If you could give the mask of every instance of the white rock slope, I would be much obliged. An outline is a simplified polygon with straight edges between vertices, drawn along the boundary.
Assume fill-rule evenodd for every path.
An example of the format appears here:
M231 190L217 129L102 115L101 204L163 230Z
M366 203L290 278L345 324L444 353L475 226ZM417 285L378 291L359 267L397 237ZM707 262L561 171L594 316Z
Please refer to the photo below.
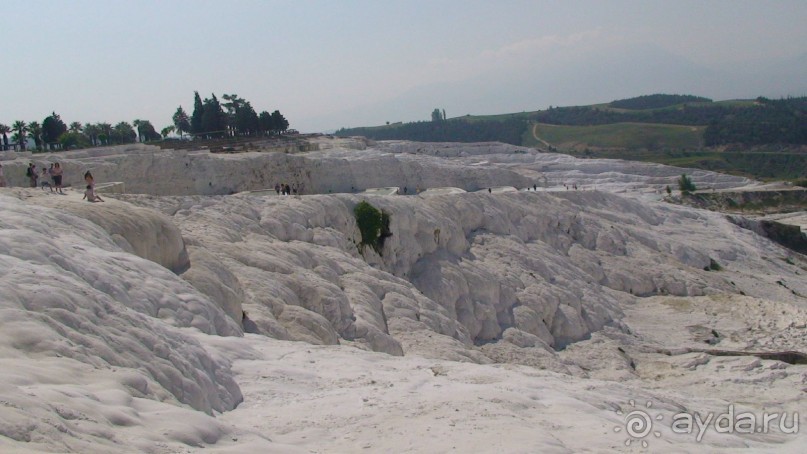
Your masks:
M150 194L109 195L105 203L87 204L71 189L65 197L36 189L0 188L0 428L2 452L446 452L525 452L642 451L642 440L655 452L801 452L806 438L775 426L770 432L721 434L713 430L702 439L673 432L669 422L677 412L719 412L732 403L748 412L797 412L804 408L807 366L795 356L759 355L765 352L807 352L806 259L730 222L723 215L657 202L656 190L681 169L592 160L583 162L498 144L418 144L391 142L356 151L323 142L322 151L292 155L273 153L218 156L193 152L155 152L145 147L37 156L63 162L73 178L90 166L99 180L117 177L130 191ZM494 186L525 186L535 180L542 191L456 193L426 197L326 194L376 186L454 186L469 190ZM353 207L364 199L390 215L390 232L379 252L360 248ZM625 438L630 402L653 402L659 436ZM218 194L270 186L285 179L325 194L286 198L264 193ZM705 173L694 175L703 183L739 187L748 180ZM572 179L588 190L566 191L561 184Z

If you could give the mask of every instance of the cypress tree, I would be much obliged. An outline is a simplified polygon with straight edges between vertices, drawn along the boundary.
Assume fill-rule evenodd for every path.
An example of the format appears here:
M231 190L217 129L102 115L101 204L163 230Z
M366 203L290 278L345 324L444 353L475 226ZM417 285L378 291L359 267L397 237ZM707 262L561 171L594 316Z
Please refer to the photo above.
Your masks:
M206 135L216 137L220 137L224 135L227 129L227 117L214 93L210 99L205 99L204 103L202 119L202 128Z
M272 116L268 111L262 111L259 115L259 124L260 130L262 134L272 134L274 129L274 124Z
M197 90L194 93L194 109L190 121L190 132L193 134L199 134L203 132L203 127L202 120L204 113L204 106Z

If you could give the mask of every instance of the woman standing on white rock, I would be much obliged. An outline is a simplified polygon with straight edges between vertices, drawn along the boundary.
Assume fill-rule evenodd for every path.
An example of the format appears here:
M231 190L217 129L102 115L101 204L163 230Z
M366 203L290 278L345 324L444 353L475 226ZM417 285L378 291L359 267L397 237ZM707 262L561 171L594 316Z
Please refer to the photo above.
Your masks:
M62 187L62 178L63 170L58 162L56 162L53 167L51 171L51 175L53 180L54 186L58 193L63 194Z

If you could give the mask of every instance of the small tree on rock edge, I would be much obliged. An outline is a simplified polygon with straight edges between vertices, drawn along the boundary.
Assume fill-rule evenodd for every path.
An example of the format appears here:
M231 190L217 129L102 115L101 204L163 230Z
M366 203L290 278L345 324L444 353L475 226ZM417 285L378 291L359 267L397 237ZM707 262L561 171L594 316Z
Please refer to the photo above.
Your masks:
M379 210L366 201L361 201L354 209L354 213L362 238L360 244L360 251L363 252L364 248L369 245L380 255L385 239L392 235L389 228L390 217L388 213Z
M697 188L690 178L686 174L682 174L678 181L679 188L683 194L687 194L696 191Z

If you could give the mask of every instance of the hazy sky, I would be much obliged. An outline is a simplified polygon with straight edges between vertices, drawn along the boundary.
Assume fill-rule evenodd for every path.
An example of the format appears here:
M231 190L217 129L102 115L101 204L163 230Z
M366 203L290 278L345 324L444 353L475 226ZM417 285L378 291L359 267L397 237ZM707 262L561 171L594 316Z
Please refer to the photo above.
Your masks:
M5 64L0 72L0 122L9 125L16 120L41 121L54 110L67 122L150 120L158 130L168 125L179 104L191 113L194 89L204 97L235 93L251 102L256 111L279 109L296 129L307 132L399 121L427 120L434 108L445 109L449 117L469 114L490 114L542 109L552 105L589 104L650 93L688 93L719 99L807 95L807 0L753 1L666 0L614 1L405 0L183 1L178 0L96 1L0 1L0 41Z

